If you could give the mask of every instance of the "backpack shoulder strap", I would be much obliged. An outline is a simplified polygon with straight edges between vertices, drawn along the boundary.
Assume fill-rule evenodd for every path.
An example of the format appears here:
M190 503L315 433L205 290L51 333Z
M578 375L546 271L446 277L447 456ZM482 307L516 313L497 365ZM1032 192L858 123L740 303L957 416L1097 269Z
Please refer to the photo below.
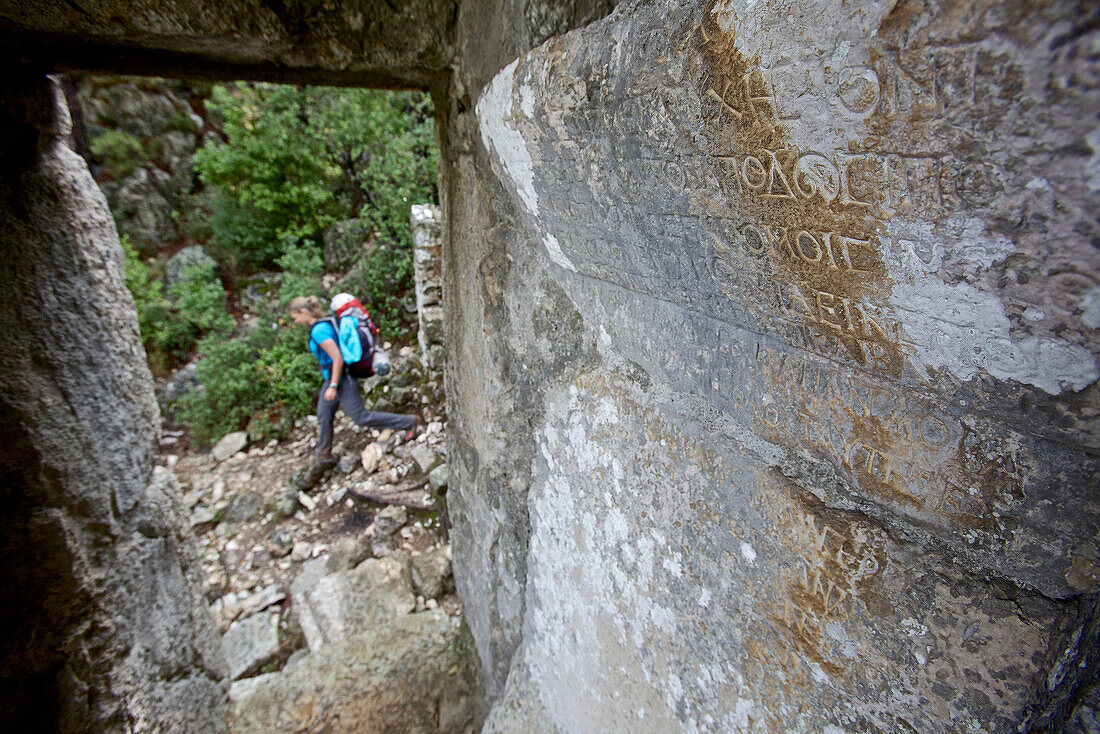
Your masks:
M325 323L329 323L331 324L336 335L337 341L339 337L339 329L335 319L331 317L325 317L327 318L317 320L311 327L310 330L309 339L310 343L315 344L320 348L320 342L314 341L314 329L320 324Z

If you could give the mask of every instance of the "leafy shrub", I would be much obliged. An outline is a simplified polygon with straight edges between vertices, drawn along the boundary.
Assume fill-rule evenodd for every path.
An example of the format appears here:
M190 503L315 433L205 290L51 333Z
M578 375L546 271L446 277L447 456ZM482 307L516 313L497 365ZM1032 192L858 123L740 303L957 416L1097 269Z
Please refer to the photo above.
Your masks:
M294 418L302 417L313 412L321 377L317 362L307 348L308 334L305 328L296 326L282 330L274 346L261 354L258 367L266 385L270 387L270 395L278 406L284 408L284 414Z
M340 286L341 290L353 293L367 306L384 339L394 339L409 328L416 317L406 312L404 304L414 278L413 263L410 251L383 245L372 250L354 266Z
M208 190L211 253L231 270L272 265L291 245L318 240L326 227L337 220L358 217L367 223L390 252L375 261L387 271L368 280L373 292L363 294L368 301L389 300L391 291L411 288L412 274L409 210L411 204L435 201L437 158L430 98L419 93L238 83L216 87L206 106L210 112L224 121L225 144L203 148L195 154L196 170Z
M96 159L104 165L105 170L117 180L123 179L135 170L140 163L146 159L144 147L139 139L123 130L111 129L91 141L89 148Z
M151 371L160 375L187 357L199 338L208 333L223 336L233 329L234 321L225 311L225 292L214 268L191 267L187 270L183 279L171 287L174 304L165 297L163 284L150 267L142 261L127 237L121 237L121 243L124 254L125 283L134 298L139 327Z
M340 171L327 161L320 139L309 131L311 113L308 96L293 86L245 83L216 87L206 106L223 120L227 144L201 148L193 158L203 184L218 188L225 196L215 199L215 228L221 241L219 248L236 252L241 260L258 267L277 255L265 247L319 235L327 224L336 220L339 210L329 184Z
M224 434L242 428L258 408L266 403L263 384L260 379L253 349L246 341L209 338L200 343L200 351L205 357L197 364L196 372L203 389L185 395L181 402L181 417L191 428L197 438L203 441L211 441Z
M196 335L211 334L224 337L231 332L235 324L234 319L225 310L226 292L214 268L191 264L184 272L183 278L170 286L169 292L175 305L177 318L192 328Z
M123 235L120 240L124 255L125 284L134 298L139 327L150 368L156 374L161 374L166 371L173 359L173 351L168 345L170 337L166 330L170 311L170 305L164 295L162 282L152 274L151 269L141 259L127 237Z
M321 279L324 269L320 250L309 241L300 245L289 245L282 256L278 258L277 263L283 270L280 285L280 307L285 308L294 297L321 293Z
M208 337L199 346L203 359L198 363L197 374L203 388L183 398L181 416L199 440L210 442L229 432L242 429L252 423L255 431L270 434L276 422L288 422L312 412L320 375L315 360L305 347L308 336L303 328L294 323L280 330L270 329L271 315L245 339L228 340Z

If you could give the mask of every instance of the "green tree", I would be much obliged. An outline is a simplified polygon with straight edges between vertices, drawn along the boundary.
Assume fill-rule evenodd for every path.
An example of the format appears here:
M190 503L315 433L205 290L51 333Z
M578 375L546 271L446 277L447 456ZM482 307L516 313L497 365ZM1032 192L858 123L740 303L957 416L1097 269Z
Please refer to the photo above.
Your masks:
M231 271L275 265L295 247L319 250L322 232L333 221L354 217L367 221L374 233L375 247L353 270L344 286L368 304L387 337L395 337L409 319L402 305L414 283L408 210L411 204L435 201L437 160L431 100L421 93L240 83L215 88L207 104L224 122L225 144L200 150L196 155L196 168L207 187L211 252Z
M375 90L345 90L322 88L313 90L317 121L330 158L341 167L351 211L370 225L376 236L376 246L354 267L343 288L352 291L371 309L376 321L387 338L396 337L410 318L402 305L414 281L409 211L412 204L436 201L437 154L433 130L433 109L429 97L416 93L392 93Z
M282 242L318 236L340 211L331 187L341 171L326 158L324 147L312 130L309 95L297 88L283 85L241 83L215 87L207 104L224 122L225 144L199 149L194 156L196 170L205 185L213 188L214 232L211 244L216 253L231 254L247 265L262 265L273 261L282 251Z

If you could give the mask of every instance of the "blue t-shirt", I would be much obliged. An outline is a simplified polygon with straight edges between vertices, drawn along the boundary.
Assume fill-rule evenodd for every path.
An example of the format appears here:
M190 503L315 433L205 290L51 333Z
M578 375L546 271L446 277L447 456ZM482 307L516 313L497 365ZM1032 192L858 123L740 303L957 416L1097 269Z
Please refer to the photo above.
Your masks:
M328 380L330 376L330 370L333 360L319 345L326 340L331 340L338 345L337 334L331 322L326 320L315 323L311 329L309 344L309 348L320 364L324 379Z

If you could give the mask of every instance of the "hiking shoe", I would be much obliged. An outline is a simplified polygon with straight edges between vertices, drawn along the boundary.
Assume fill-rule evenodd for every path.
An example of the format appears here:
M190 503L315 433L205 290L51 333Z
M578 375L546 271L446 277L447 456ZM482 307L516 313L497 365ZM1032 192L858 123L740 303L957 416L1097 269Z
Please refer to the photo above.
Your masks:
M300 491L307 491L315 487L322 477L338 463L338 458L330 457L318 460L309 466L297 471L288 482L293 489Z
M404 433L403 441L406 443L412 440L417 434L423 423L422 420L418 414L415 418L415 422L413 426Z

